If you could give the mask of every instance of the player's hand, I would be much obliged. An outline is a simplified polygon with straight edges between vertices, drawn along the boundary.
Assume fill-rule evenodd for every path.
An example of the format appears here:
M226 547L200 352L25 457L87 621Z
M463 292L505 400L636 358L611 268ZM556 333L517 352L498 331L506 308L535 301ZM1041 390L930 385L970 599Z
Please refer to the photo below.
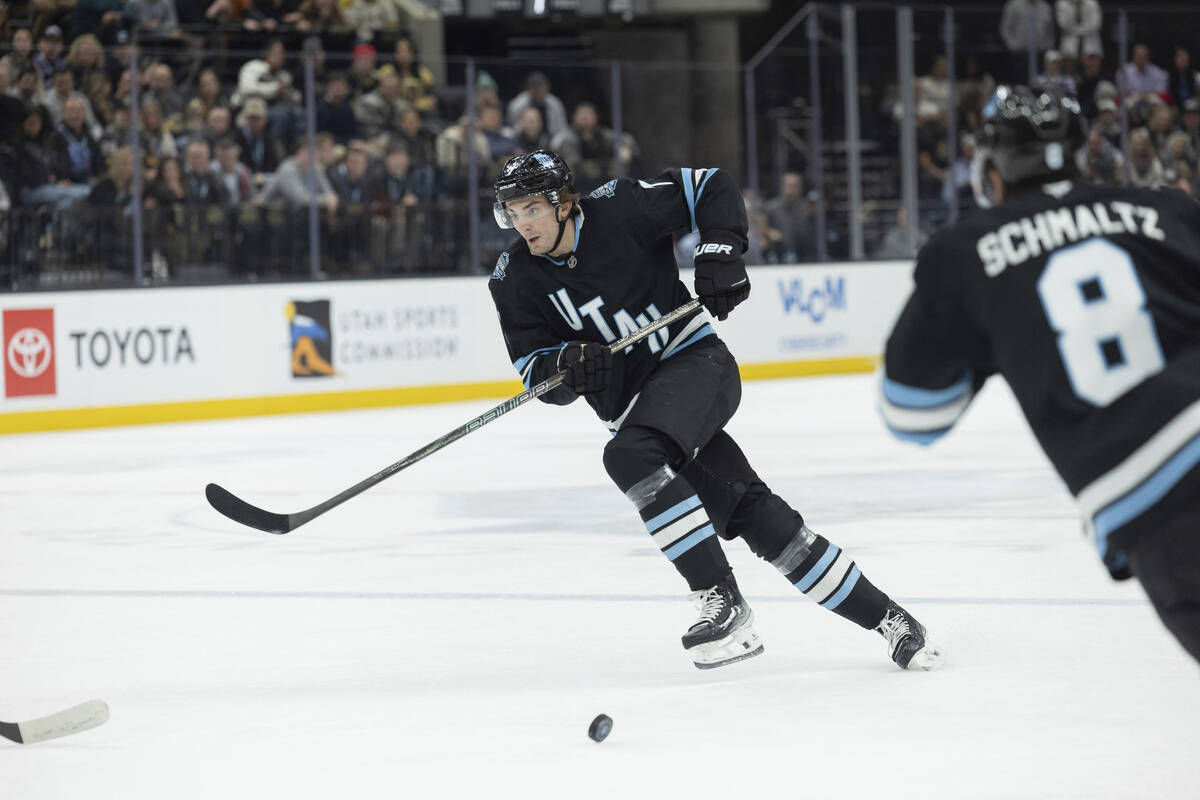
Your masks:
M724 231L711 231L704 234L694 253L696 294L703 306L720 320L725 320L731 310L749 296L750 285L741 253L742 247L739 237Z
M613 359L609 346L601 343L575 341L566 343L559 352L557 365L559 370L566 370L564 384L580 395L601 392L607 387L611 375Z

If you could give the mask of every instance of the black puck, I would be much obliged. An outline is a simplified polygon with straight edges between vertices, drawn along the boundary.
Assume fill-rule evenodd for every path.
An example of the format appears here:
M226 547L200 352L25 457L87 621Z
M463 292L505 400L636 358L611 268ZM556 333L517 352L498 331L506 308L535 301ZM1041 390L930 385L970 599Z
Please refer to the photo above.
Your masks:
M588 730L588 736L593 740L597 742L602 742L608 736L612 729L613 721L608 715L600 714L591 723Z

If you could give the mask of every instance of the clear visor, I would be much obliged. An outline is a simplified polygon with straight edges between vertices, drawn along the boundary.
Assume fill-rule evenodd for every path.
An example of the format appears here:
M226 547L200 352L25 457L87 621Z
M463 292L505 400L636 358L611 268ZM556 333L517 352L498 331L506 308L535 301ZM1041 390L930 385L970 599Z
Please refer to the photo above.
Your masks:
M495 221L500 228L505 230L514 228L515 224L503 202L498 201L493 204L493 210Z
M539 219L544 215L553 215L554 208L544 194L534 194L507 200L503 202L498 201L493 204L494 217L500 229L513 229L526 222Z

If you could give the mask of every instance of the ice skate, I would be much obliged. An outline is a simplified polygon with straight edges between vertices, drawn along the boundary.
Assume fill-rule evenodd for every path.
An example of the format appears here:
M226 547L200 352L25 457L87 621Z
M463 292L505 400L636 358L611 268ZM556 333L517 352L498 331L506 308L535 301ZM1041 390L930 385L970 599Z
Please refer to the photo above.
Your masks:
M908 612L893 601L889 601L884 617L875 629L887 640L890 657L900 668L914 670L932 670L940 664L944 657L937 645L927 640L925 628Z
M764 648L753 626L753 613L741 595L734 578L730 575L712 588L695 592L689 595L699 609L699 617L682 638L682 643L698 669L710 669L743 660L761 654Z

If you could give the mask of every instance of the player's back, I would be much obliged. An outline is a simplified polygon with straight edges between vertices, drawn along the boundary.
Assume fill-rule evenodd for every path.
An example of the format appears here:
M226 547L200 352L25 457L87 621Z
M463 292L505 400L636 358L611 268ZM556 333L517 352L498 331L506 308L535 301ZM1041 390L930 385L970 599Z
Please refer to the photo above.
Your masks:
M918 257L917 290L946 340L918 349L930 364L939 358L934 351L953 351L977 378L995 371L1006 377L1037 438L1099 534L1129 525L1185 479L1200 485L1200 480L1200 311L1200 205L1178 192L1062 184L1020 194L997 208L979 212L935 236ZM913 373L889 343L888 370Z

